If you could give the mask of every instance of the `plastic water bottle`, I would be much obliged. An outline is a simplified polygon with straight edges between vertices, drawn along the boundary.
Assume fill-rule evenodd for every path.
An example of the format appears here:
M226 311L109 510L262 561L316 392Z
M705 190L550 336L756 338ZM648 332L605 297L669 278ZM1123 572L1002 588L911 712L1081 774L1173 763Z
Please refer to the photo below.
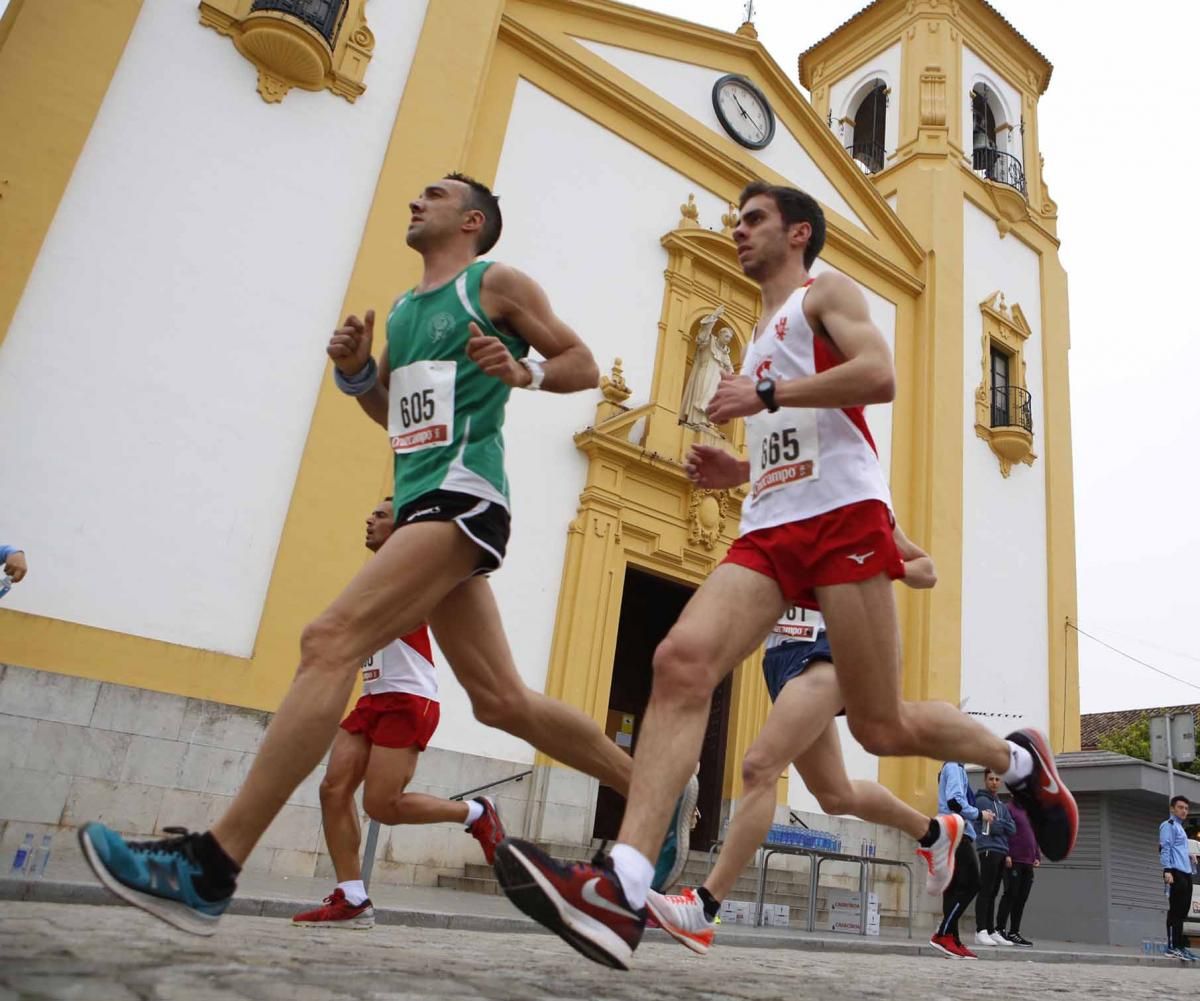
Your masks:
M33 853L34 843L34 834L30 832L25 835L22 843L15 853L10 873L11 876L24 877Z
M11 577L10 577L2 571L0 571L0 598L3 598L10 590L13 582Z
M43 833L40 846L34 858L30 872L30 877L34 879L40 879L44 874L50 858L53 838L51 832Z

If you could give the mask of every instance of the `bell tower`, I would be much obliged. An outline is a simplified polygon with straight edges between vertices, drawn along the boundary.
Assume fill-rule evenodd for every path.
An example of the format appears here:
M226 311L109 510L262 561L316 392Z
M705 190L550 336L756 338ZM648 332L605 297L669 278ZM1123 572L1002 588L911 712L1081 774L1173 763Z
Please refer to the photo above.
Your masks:
M1038 101L1049 85L1052 66L1027 38L984 0L878 0L799 56L799 77L820 116L927 253L914 382L897 390L911 396L914 472L910 482L891 484L907 532L929 550L938 566L939 584L917 601L904 646L906 696L957 702L1000 735L1021 726L1041 727L1059 752L1079 747L1078 666L1074 633L1076 598L1068 362L1069 339L1066 276L1058 257L1057 206L1046 189L1038 140ZM899 793L927 800L937 772L925 764L881 761L880 777Z

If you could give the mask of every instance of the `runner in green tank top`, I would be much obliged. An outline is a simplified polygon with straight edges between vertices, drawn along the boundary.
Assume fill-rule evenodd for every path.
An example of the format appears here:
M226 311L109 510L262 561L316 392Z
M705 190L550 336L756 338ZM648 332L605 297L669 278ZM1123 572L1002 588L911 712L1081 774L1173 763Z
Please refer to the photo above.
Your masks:
M508 539L509 517L502 430L505 404L513 387L563 393L596 387L599 373L589 349L555 314L538 283L514 268L475 260L494 245L502 230L498 201L484 185L461 175L449 175L426 187L412 203L406 241L424 259L421 281L393 307L378 364L371 357L375 311L349 318L334 332L327 349L338 385L387 431L395 457L395 530L378 552L301 636L299 668L238 794L211 831L153 842L129 842L101 823L87 823L79 833L85 856L103 883L129 902L187 931L209 935L232 898L240 867L288 798L330 747L363 659L427 622L480 721L525 740L552 758L589 774L627 795L633 761L584 713L527 686L513 663L486 573L500 566ZM685 857L691 804L684 802L676 844L676 873ZM538 362L526 358L530 346L547 360Z
M520 336L504 332L492 324L480 301L481 286L492 262L475 261L447 283L427 291L411 290L394 305L387 321L387 354L389 371L389 438L395 454L395 504L399 509L417 497L434 490L454 490L509 506L502 429L510 386L488 374L465 356L472 322L487 335L499 339L517 360L527 357L529 346Z

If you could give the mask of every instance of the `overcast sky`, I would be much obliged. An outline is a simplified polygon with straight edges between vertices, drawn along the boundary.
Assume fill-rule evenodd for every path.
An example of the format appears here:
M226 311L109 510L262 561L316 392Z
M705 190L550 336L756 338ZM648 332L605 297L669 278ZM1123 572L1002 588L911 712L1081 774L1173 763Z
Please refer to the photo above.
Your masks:
M995 7L1055 65L1050 86L1039 105L1039 126L1046 181L1059 209L1060 254L1069 273L1079 628L1187 683L1172 681L1079 636L1082 712L1200 702L1200 467L1200 327L1190 293L1200 285L1196 264L1200 216L1195 204L1200 147L1191 118L1195 102L1195 43L1200 34L1200 4L1192 0L1155 0L1135 6L1110 0L992 0ZM759 40L794 81L798 54L866 6L858 0L755 0ZM742 0L640 0L642 6L731 31L742 22Z

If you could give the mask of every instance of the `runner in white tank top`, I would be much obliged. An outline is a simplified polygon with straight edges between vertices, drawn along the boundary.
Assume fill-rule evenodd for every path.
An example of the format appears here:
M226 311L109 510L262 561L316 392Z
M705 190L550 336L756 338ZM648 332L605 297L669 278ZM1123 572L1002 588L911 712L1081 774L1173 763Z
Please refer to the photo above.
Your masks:
M489 865L505 833L493 801L483 796L464 803L406 791L421 752L425 749L439 722L438 684L428 627L423 625L367 659L362 666L363 693L336 733L320 792L323 829L338 884L322 906L296 914L292 920L296 925L336 928L362 928L374 925L374 910L363 883L359 858L360 833L355 793L364 782L363 806L370 817L386 825L458 822L479 842ZM374 554L392 534L395 519L390 497L377 506L367 519L365 544Z
M746 417L747 454L751 464L750 493L742 505L741 534L810 518L859 501L878 500L890 507L890 496L861 405L842 409L782 407L773 413L764 410ZM803 307L811 282L795 290L777 312L760 325L760 333L747 348L740 373L756 382L767 377L777 382L811 377L839 364L826 339L815 336Z
M762 287L763 312L741 376L724 375L706 411L717 425L742 416L747 421L748 463L716 447L693 446L684 466L698 488L723 492L749 482L742 532L724 561L696 591L654 656L654 684L637 745L629 799L611 861L565 866L536 849L507 842L497 850L497 871L511 899L590 959L627 969L643 933L652 863L676 799L695 768L708 722L713 689L762 643L789 604L821 610L835 656L834 669L852 732L869 753L970 761L997 770L1040 819L1039 841L1046 853L1061 859L1073 845L1078 815L1042 735L1021 730L1007 743L946 703L902 701L899 632L891 581L905 575L886 488L860 408L894 398L895 373L888 343L871 319L866 298L850 279L830 271L811 281L809 271L824 242L825 216L813 198L795 189L755 182L743 191L733 236L742 269ZM953 821L935 835L939 858L953 847Z

